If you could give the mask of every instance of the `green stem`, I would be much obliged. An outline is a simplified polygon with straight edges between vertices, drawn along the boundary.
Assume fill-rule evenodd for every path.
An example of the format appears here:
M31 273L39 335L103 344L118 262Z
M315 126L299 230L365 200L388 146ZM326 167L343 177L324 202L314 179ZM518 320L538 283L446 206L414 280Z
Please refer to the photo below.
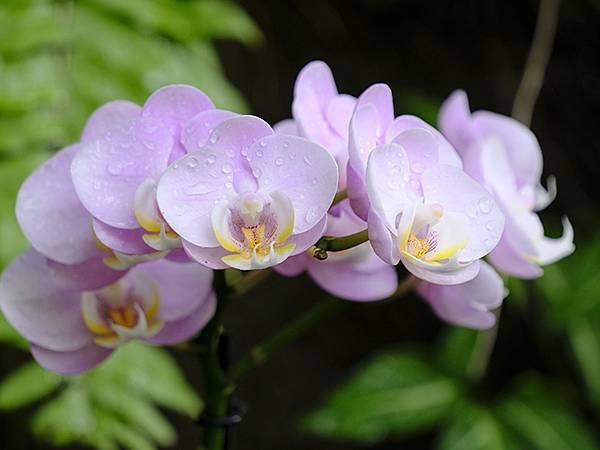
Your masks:
M268 338L260 344L252 348L232 369L230 373L230 379L235 386L250 370L264 365L273 354L282 349L295 340L317 325L324 319L330 316L344 307L348 306L352 303L332 297L328 297L323 301L319 302L315 307L293 320L277 333ZM407 276L398 286L396 292L386 299L377 303L384 304L401 297L412 290L416 285L418 280L412 276Z
M235 384L252 369L261 366L267 362L271 355L288 345L314 326L349 303L332 297L328 297L310 310L295 319L276 334L268 338L262 343L254 347L232 368L230 378L234 384Z
M476 383L482 380L486 372L493 349L494 349L497 336L501 311L500 307L496 313L496 322L493 328L478 332L473 351L469 360L466 370L466 374L468 379Z
M231 391L221 364L219 356L219 343L223 329L222 322L222 316L228 297L228 291L224 271L214 271L214 288L217 295L217 304L214 316L201 333L198 340L202 350L200 354L205 381L206 395L206 405L205 414L212 418L227 416L228 397ZM221 426L209 426L205 428L204 443L207 450L224 450L226 429Z
M322 237L315 245L313 252L313 256L318 259L326 259L328 251L336 252L346 250L357 246L368 241L368 230L366 229L349 235L340 237L326 236Z
M347 198L347 190L345 189L336 193L336 194L333 200L332 205L333 206L339 203Z

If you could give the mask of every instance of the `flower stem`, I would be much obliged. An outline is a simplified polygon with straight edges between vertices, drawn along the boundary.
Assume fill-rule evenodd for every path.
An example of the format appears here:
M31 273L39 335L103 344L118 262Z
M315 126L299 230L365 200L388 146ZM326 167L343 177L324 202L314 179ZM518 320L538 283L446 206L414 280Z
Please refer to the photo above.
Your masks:
M262 343L253 348L232 368L230 377L231 381L235 384L252 369L261 366L266 363L270 356L285 347L324 319L345 306L346 302L333 297L328 297L323 301L319 302L316 306L295 319L276 334L268 338Z
M284 327L277 333L268 338L260 344L252 348L232 369L230 373L230 380L235 386L250 370L264 365L273 354L282 349L301 336L325 319L344 308L352 304L352 302L338 299L334 297L327 297L325 300L320 302L311 309L295 319ZM412 290L417 285L417 279L412 276L407 276L398 286L397 290L388 298L377 303L383 304L401 297Z
M368 241L368 230L366 229L350 235L338 237L328 236L322 237L314 246L312 253L315 258L323 260L327 258L327 251L336 252L346 250L357 246Z
M552 51L559 13L560 0L541 0L538 12L536 24L533 38L525 66L524 72L513 103L512 116L526 125L530 125L536 102L543 84L546 70Z
M223 362L220 357L220 343L223 330L222 321L222 316L229 294L224 271L214 271L214 288L217 295L217 304L214 316L201 333L198 340L202 350L200 354L204 376L206 392L206 406L204 414L207 418L218 418L226 416L228 412L228 401L231 390L223 369ZM226 441L226 428L220 425L208 424L205 430L204 443L207 450L224 450Z
M333 206L339 203L347 198L347 190L345 189L342 190L337 192L334 198L331 206Z

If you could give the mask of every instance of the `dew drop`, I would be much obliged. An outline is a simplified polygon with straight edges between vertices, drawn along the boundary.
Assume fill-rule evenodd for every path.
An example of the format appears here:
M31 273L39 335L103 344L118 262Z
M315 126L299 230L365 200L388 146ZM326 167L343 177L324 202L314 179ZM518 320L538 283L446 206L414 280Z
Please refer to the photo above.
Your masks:
M487 214L491 212L492 208L492 203L490 198L488 197L482 197L478 202L478 206L480 211L485 214Z
M410 185L413 190L415 191L419 191L421 187L421 185L419 181L414 179L410 181Z
M254 168L253 170L252 168L252 173L255 178L260 178L262 174L262 172L260 168Z
M289 159L292 160L294 160L296 156L297 155L293 152L292 151L289 155Z
M179 167L179 165L176 161L172 166L173 170L177 170Z
M209 139L209 142L212 144L214 144L218 142L219 138L220 137L216 134L212 134Z
M424 169L424 165L420 163L415 163L411 166L411 170L415 173L418 174L423 173Z
M312 166L313 163L311 158L307 155L306 157L305 155L303 159L305 163L306 164L309 166Z
M284 162L283 158L279 157L275 159L275 165L277 166L281 166L285 163Z
M199 163L198 159L195 157L191 157L188 159L187 166L191 169L193 169L197 167Z
M225 188L227 189L231 189L233 186L234 185L230 182L226 182L225 184Z
M259 158L264 156L264 152L260 149L257 149L255 153L258 158L259 156Z
M471 204L466 207L466 213L469 217L474 218L478 215L478 211L476 206Z
M488 221L486 224L486 229L490 231L491 231L497 228L498 223L497 222L492 220L493 221Z
M265 148L267 147L267 142L263 140L264 141L262 141L259 143L260 147Z
M233 167L231 164L227 163L225 163L222 167L222 172L226 174L228 174L232 172L233 171Z
M400 166L396 165L391 168L391 175L396 176L400 176L401 172L402 172L402 168Z
M289 142L285 141L284 141L282 145L283 145L284 149L285 148L289 147Z
M217 158L216 157L214 154L209 154L211 155L208 155L205 161L206 164L211 165L215 163Z
M305 215L305 220L307 223L311 223L312 222L316 219L317 215L317 207L313 206L308 209Z

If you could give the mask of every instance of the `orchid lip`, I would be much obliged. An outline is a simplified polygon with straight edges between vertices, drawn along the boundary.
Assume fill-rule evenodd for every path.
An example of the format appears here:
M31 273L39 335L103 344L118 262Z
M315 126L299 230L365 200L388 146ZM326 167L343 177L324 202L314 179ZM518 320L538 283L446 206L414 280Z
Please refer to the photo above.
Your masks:
M269 196L256 193L247 193L239 195L218 206L213 210L212 219L213 230L216 238L220 245L230 253L222 258L223 262L240 270L261 269L277 264L287 258L295 248L295 244L286 242L292 233L294 222L294 210L288 197L280 192L272 192Z
M431 205L417 204L414 210L412 219L409 224L403 223L407 221L400 219L398 234L400 236L399 249L404 257L414 263L441 269L446 269L460 265L458 260L461 252L468 244L468 229L461 214L454 213L445 211L441 205L435 204Z
M156 335L165 324L162 320L157 319L157 315L160 309L160 299L157 288L151 280L144 280L148 288L137 293L135 287L125 286L120 281L99 291L83 293L81 301L81 310L85 325L94 336L94 343L105 348L116 348L133 339L147 339Z

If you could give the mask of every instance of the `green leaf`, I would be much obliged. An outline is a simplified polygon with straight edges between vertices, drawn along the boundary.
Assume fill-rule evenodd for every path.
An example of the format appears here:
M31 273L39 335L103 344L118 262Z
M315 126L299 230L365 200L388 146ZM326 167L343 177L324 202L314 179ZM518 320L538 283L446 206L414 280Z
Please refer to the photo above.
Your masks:
M568 330L569 341L574 353L588 389L590 393L591 400L595 408L600 412L600 331L597 326L600 318L596 315L588 318L581 318L574 324Z
M469 363L472 359L479 333L478 331L464 328L448 327L447 332L444 334L438 347L437 362L444 372L451 376L457 377L461 379L465 376Z
M413 433L431 427L444 418L458 397L459 391L453 381L440 374L419 356L412 353L391 352L378 356L363 367L346 383L335 391L318 410L306 417L303 422L304 428L311 432L330 437L368 442L376 442L390 435Z
M448 426L442 434L437 446L438 450L517 450L521 448L491 413L483 407L476 405L467 404L456 410L450 419Z
M79 376L64 377L65 389L35 413L32 420L32 430L37 437L56 445L66 445L79 442L101 450L111 450L121 448L136 450L154 449L160 446L173 446L176 440L175 430L157 407L162 406L195 417L200 411L202 403L198 396L188 384L174 360L162 349L132 342L116 351L108 361L98 368Z
M73 384L59 396L49 402L37 411L32 418L31 424L33 433L38 437L55 445L64 446L77 441L85 441L85 437L94 431L96 424L88 392L84 387L77 384Z
M0 381L0 410L12 410L22 407L46 397L58 388L62 381L62 377L51 372L46 371L33 361L22 366Z
M525 448L535 450L597 450L598 446L592 434L586 427L584 422L578 415L577 411L564 399L559 396L557 386L542 381L536 377L529 376L518 382L513 394L504 401L498 409L499 418L526 444Z
M97 381L107 385L114 384L130 389L139 395L155 402L160 405L191 417L196 417L202 409L202 402L195 391L188 384L173 358L164 350L137 342L132 342L119 350L105 363L87 375L93 382Z
M94 403L100 408L106 411L112 416L123 419L129 422L137 429L150 437L159 444L163 446L167 446L171 445L175 442L176 436L175 431L171 425L161 414L151 402L140 396L131 395L131 392L115 384L105 385L97 381L89 384Z

